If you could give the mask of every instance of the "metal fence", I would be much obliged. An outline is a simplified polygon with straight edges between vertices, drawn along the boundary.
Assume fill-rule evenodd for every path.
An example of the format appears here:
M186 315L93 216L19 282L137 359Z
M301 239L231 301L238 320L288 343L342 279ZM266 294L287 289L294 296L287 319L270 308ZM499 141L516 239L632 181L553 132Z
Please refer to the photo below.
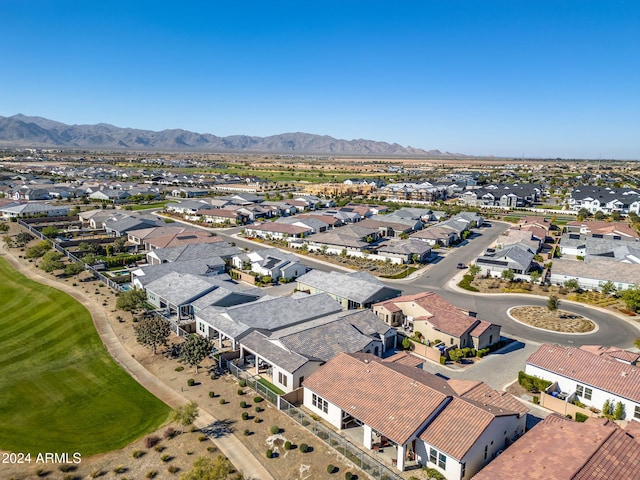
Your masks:
M310 415L280 397L280 409L291 418L346 458L371 477L377 480L402 480L402 477L383 464L363 450L359 448L342 436L315 420Z
M271 403L277 406L279 405L279 394L272 390L267 386L259 382L259 376L252 375L240 368L231 361L227 361L227 368L231 374L237 378L245 381L247 386L257 392L261 396Z
M66 249L60 245L44 236L42 233L30 225L19 219L18 218L17 223L28 230L37 237L51 243L54 249L66 256L71 260L82 265L87 271L91 272L93 276L104 283L110 288L117 292L123 291L123 288L117 283L98 271L90 265L85 263Z

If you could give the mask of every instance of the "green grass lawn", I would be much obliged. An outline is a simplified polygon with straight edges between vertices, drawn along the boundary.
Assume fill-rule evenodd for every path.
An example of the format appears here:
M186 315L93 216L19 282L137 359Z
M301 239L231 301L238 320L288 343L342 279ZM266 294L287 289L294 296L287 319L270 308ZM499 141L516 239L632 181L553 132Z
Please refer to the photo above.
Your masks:
M0 319L0 449L18 452L79 452L84 456L118 449L160 426L167 420L170 408L141 386L113 361L101 342L86 308L67 294L32 281L14 270L4 259L0 257L0 304L3 310Z
M161 202L148 203L144 204L132 205L127 205L127 207L130 207L130 210L134 211L150 209L163 208L171 201L159 201Z

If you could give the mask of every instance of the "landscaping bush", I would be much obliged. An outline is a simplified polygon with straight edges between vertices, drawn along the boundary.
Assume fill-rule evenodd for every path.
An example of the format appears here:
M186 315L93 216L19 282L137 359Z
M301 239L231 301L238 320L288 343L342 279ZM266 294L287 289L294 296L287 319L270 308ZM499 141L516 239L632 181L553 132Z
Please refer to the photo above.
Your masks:
M535 390L540 391L544 391L551 385L551 381L544 380L537 377L526 374L524 371L520 371L518 375L518 383L524 388L529 391L533 391Z
M353 476L354 475L350 472L348 471L346 472L345 473L345 480L352 480Z
M176 372L180 372L184 370L184 366L178 366L174 369Z
M163 436L165 439L169 439L173 438L176 434L177 433L175 429L173 427L169 427L164 431Z
M246 436L249 436L251 433L249 429L245 429L243 433L245 437Z
M263 398L260 396L255 396L253 399L254 403L259 403L263 401Z
M168 454L163 454L160 458L162 462L166 463L167 462L171 460L173 458Z
M238 385L242 388L246 387L246 380L241 379L240 381L239 379Z
M226 404L226 400L222 398L219 401L220 404L222 405Z
M245 408L247 407L247 403L245 401L241 401L240 403L240 407L244 409Z
M152 435L145 438L145 448L153 448L160 440L160 438L156 436Z
M585 422L588 418L588 416L580 412L576 412L575 417L576 422Z
M254 423L261 423L262 421L262 419L261 418L256 416L254 419Z
M299 448L302 453L306 453L309 449L308 445L306 443L302 443Z
M243 389L238 389L237 392L238 395L244 395L244 393Z
M285 450L291 450L291 447L292 445L290 441L286 441L284 445Z
M198 438L199 441L202 442L207 440L208 439L207 435L200 435Z
M136 450L132 452L132 457L137 459L138 458L142 457L145 453L144 451L140 450Z
M263 407L257 406L255 408L256 413L259 413L263 411L265 409L261 408Z
M537 405L539 404L539 397L537 396L533 396L533 403Z
M193 378L189 378L187 381L188 386L190 387L195 385L195 380Z
M157 475L157 471L153 470L149 470L146 474L146 478L151 479L156 477Z
M275 425L274 425L270 427L270 430L271 434L277 434L281 431L280 430L279 426Z
M168 467L167 470L169 473L174 474L178 472L179 470L178 466L172 465Z
M242 415L242 419L244 420L248 420L249 416L248 412L243 412Z
M475 287L471 285L472 280L473 282L474 277L473 275L467 274L466 274L458 284L459 287L466 290L473 292L478 292L479 290Z
M330 465L327 465L327 473L332 474L336 471L336 467L332 464L328 464Z
M446 363L446 357L444 356L440 356L440 364L445 365Z
M214 398L215 396L215 392L213 391L209 391L209 396L210 398Z
M270 449L269 448L266 452L266 457L270 459L273 457L273 451Z

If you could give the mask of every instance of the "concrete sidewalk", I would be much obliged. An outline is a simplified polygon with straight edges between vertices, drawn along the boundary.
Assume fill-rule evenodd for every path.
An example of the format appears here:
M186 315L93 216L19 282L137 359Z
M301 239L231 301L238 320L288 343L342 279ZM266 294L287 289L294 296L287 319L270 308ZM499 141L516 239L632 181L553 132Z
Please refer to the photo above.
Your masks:
M67 293L84 305L89 311L93 319L97 331L100 336L105 347L114 360L137 381L151 393L171 407L175 408L188 402L188 399L160 381L131 356L124 347L113 330L104 311L97 302L72 286L56 281L50 277L42 274L26 265L15 257L4 245L0 245L0 252L14 268L32 280L52 287ZM233 434L229 433L222 436L210 439L233 464L237 469L243 472L245 478L259 480L273 480L273 476L265 468L241 442ZM194 425L199 428L204 428L214 423L217 419L209 413L200 408L200 414Z

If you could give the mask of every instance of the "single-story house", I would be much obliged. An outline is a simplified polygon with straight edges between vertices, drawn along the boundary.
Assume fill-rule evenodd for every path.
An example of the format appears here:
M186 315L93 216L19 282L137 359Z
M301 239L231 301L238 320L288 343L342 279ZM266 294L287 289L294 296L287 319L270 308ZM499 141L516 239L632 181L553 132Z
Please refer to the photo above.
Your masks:
M417 294L398 297L373 305L372 310L386 323L395 327L401 327L414 332L420 332L426 341L433 345L437 339L443 342L444 347L458 346L460 348L475 348L476 350L486 348L500 341L501 326L484 320L478 319L474 313L461 309L451 304L438 295L432 292L424 292Z
M550 277L550 283L554 285L563 285L568 280L577 280L580 288L600 291L602 287L607 281L611 281L618 291L626 290L637 284L640 278L640 264L634 263L616 262L615 264L608 260L593 257L588 258L583 261L563 259L554 259Z
M0 208L0 212L4 218L10 218L36 216L40 216L44 215L52 217L59 216L66 216L69 212L69 207L65 206L51 205L47 203L32 202L28 203L10 203L1 207Z
M226 242L217 242L213 243L201 243L189 244L180 246L154 249L146 254L147 262L151 265L166 263L208 258L208 257L217 256L225 260L230 261L232 257L240 254L241 250L237 247L233 246Z
M397 263L413 263L415 262L422 263L426 262L431 254L432 247L427 243L413 238L410 238L405 240L397 239L386 241L378 245L377 250L377 254L388 258Z
M504 448L524 433L527 408L512 396L495 391L481 382L458 380L447 380L422 370L396 362L385 361L373 355L340 353L304 380L303 406L338 430L356 429L365 449L395 448L396 458L392 462L401 472L410 466L427 466L436 470L449 480L469 479L496 456Z
M526 275L531 267L535 253L530 249L528 245L518 244L513 244L500 249L494 248L487 249L483 255L477 258L476 263L481 269L482 274L497 277L501 276L502 272L506 270L512 270L516 275L516 277Z
M589 348L564 347L557 345L543 344L527 359L525 373L553 382L552 387L564 395L565 401L570 402L577 399L588 407L601 408L606 401L623 404L624 420L640 420L640 368L637 364L638 355L621 349L599 351Z
M344 310L368 308L375 303L400 296L401 290L389 287L371 275L363 271L349 273L327 272L313 270L297 278L298 291L305 291L311 294L326 293L340 303Z
M294 279L306 273L306 267L299 262L299 258L295 255L284 252L276 248L269 248L234 256L231 263L237 268L242 270L248 267L254 272L262 276L268 276L274 279L283 279L287 280Z

